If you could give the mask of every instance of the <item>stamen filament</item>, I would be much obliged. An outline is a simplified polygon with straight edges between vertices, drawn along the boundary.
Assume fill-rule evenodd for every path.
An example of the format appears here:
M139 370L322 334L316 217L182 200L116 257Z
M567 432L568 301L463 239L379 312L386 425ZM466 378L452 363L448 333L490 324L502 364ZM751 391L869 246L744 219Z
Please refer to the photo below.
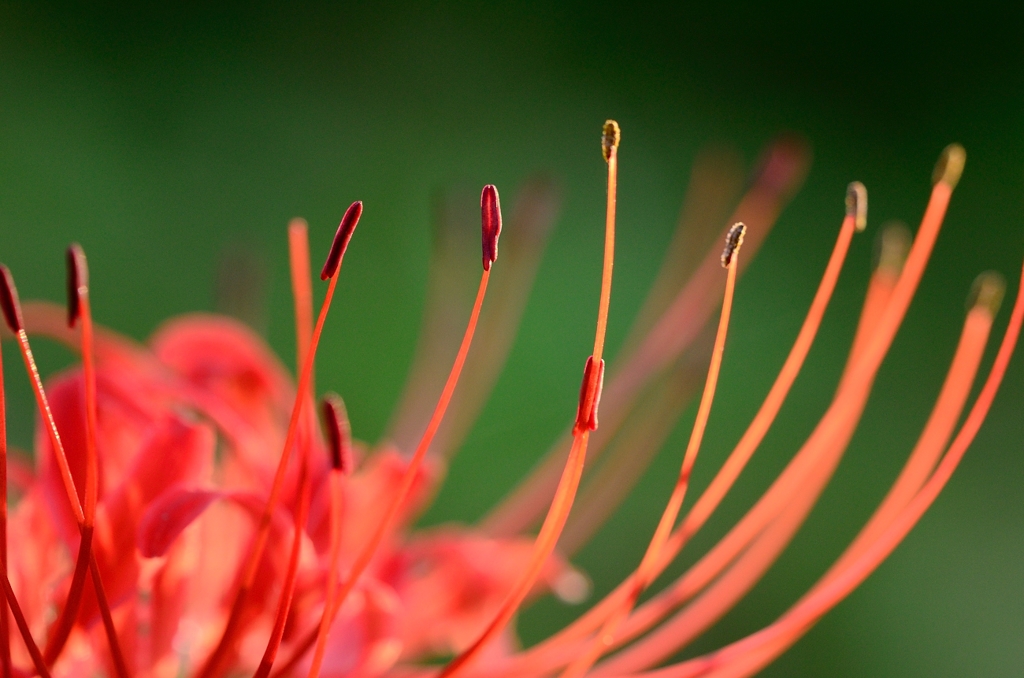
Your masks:
M775 655L755 654L758 649L789 634L801 635L815 621L857 587L896 547L934 501L952 475L985 419L1011 359L1024 319L1024 274L1011 317L990 372L967 417L940 463L927 481L876 540L850 565L812 595L808 596L773 624L707 657L692 660L701 670L697 672L684 670L686 663L654 673L661 678L680 678L687 676L707 674L713 669L744 659L749 661L725 671L710 673L716 676L745 676L751 674Z
M288 462L297 437L298 427L304 404L308 399L308 394L316 351L338 279L337 268L329 283L311 339L310 349L303 364L284 444L276 473L248 555L243 569L239 588L234 599L225 628L217 645L197 675L200 678L210 678L218 673L225 654L240 632L240 616L254 580L269 537L272 516L279 502Z
M848 210L817 291L791 350L763 404L726 462L686 516L680 528L666 546L664 560L671 560L693 534L700 528L722 500L769 430L799 373L813 343L835 288L857 226L857 212ZM597 628L628 595L628 582L624 582L579 619L523 655L523 660L549 666L544 657L553 658L553 651L583 637Z
M0 565L3 582L5 597L22 637L26 648L32 660L34 666L41 678L50 678L50 674L39 648L32 636L22 609L18 602L9 579L6 564Z
M722 309L704 389L691 434L675 486L641 562L631 579L629 593L616 610L609 615L604 624L585 652L579 655L562 673L562 678L581 678L610 646L620 625L630 613L640 595L651 583L658 559L673 527L686 495L690 478L710 415L722 362L734 296L739 251L746 226L737 223L730 232L722 261L728 271Z
M413 485L420 468L453 394L470 348L486 292L490 274L490 269L483 271L468 325L451 371L430 421L396 491L391 497L388 505L374 532L364 544L339 589L336 602L330 609L325 606L323 615L327 621L326 626L330 626L347 597L372 559L392 524ZM318 636L320 631L315 630L296 648L295 659L305 652ZM319 627L326 625L323 619Z
M332 468L329 477L330 489L330 546L327 573L327 587L324 605L324 610L329 610L335 607L338 594L338 582L337 571L340 558L341 547L342 507L342 492L343 472L341 468ZM309 678L316 678L319 674L326 648L327 638L331 627L330 620L327 615L322 615L317 635L315 648L312 663L308 674Z
M267 678L273 666L283 635L293 598L302 540L309 510L311 494L311 483L309 475L309 457L308 452L302 458L299 483L300 487L299 504L294 516L292 547L274 625L262 660L254 674L254 678Z
M45 648L44 656L49 666L53 664L62 651L73 627L79 610L89 563L93 559L92 544L95 513L98 497L98 472L97 439L98 435L96 379L94 351L93 327L89 294L87 261L80 245L72 244L67 251L68 307L68 327L80 323L80 351L82 358L85 404L86 453L85 476L85 500L83 508L83 519L80 529L80 546L67 598Z
M503 630L536 582L544 565L554 549L563 529L576 494L583 469L590 432L597 426L597 409L604 364L602 358L609 310L614 259L615 223L617 180L617 151L621 136L619 125L613 120L607 120L603 128L602 149L608 168L608 179L604 253L601 289L593 352L588 361L578 407L576 424L573 429L573 442L553 500L536 539L529 564L515 584L490 624L472 645L457 656L440 672L438 678L448 678L455 675L473 660L482 648Z
M282 452L267 501L259 521L253 543L243 569L239 589L236 594L223 632L217 645L197 674L198 678L210 678L218 673L225 654L240 632L240 616L253 583L270 534L271 520L279 502L289 459L297 438L303 407L308 401L311 409L311 389L315 356L326 318L336 287L344 255L361 215L363 207L360 201L351 204L344 214L333 239L331 248L321 273L321 279L330 281L305 356L299 376L299 381ZM301 333L301 321L297 319L297 332ZM298 319L300 304L297 300L296 311Z

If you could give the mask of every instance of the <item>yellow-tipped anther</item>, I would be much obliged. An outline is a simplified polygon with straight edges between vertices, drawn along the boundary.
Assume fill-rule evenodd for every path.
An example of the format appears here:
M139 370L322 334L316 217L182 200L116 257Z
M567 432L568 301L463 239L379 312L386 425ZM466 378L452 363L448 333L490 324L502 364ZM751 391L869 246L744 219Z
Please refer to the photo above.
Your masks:
M846 200L846 212L847 216L852 216L855 220L855 227L858 232L864 231L867 224L867 192L865 187L860 181L853 181L848 186Z
M607 120L603 126L602 143L602 150L605 161L609 161L613 149L617 148L620 142L621 136L620 128L617 122L613 120Z
M966 151L960 144L954 143L947 146L943 151L935 167L933 174L933 184L944 183L951 189L955 188L962 174L966 158Z
M911 233L907 226L902 221L890 221L884 224L875 244L874 268L889 271L895 276L901 272L913 240Z
M979 275L975 280L967 299L967 307L968 311L976 308L988 310L993 317L997 314L1005 294L1006 283L1002 275L993 271L988 271Z

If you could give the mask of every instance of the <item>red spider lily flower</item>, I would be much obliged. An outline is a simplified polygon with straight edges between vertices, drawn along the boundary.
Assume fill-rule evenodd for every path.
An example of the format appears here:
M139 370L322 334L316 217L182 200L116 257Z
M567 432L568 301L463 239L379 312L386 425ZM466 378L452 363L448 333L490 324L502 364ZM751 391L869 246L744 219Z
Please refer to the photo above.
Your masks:
M752 675L783 652L879 565L940 493L983 422L1011 357L1024 316L1019 292L993 364L972 404L967 404L1005 287L996 274L982 274L972 292L960 341L930 418L890 492L844 554L803 597L768 627L713 652L678 663L664 663L738 603L784 550L827 485L856 428L875 379L920 281L966 158L957 144L944 150L917 235L885 229L845 371L823 419L763 496L717 545L671 583L641 604L639 599L716 510L770 429L812 345L855 234L868 224L865 186L851 183L836 244L804 323L764 403L713 480L685 512L686 496L713 405L739 275L806 174L808 151L792 138L774 142L738 200L740 176L716 155L699 159L678 237L619 357L605 369L604 343L612 285L620 129L608 120L601 136L608 177L604 264L593 352L585 361L577 409L565 434L529 478L477 525L417 530L415 524L491 388L508 353L558 202L546 183L529 184L514 206L497 264L502 220L497 188L486 185L481 194L482 271L473 305L458 309L468 235L448 225L437 242L424 329L412 373L385 442L372 448L355 440L342 398L331 394L315 405L314 360L343 260L364 209L357 201L344 214L320 275L329 284L321 310L315 315L305 222L288 227L299 365L294 379L254 332L226 317L196 315L170 320L144 346L92 324L85 253L76 244L68 250L68 307L20 301L9 269L0 266L0 308L30 376L39 410L34 469L9 456L0 415L0 491L5 492L0 517L0 660L3 676L330 676L684 677ZM511 621L525 600L548 592L573 601L587 596L587 580L568 561L624 497L703 382L697 415L675 486L645 553L630 576L568 627L531 648L519 648ZM50 336L81 352L81 365L42 383L31 350L30 335ZM484 304L493 271L495 304ZM453 319L470 317L462 332Z

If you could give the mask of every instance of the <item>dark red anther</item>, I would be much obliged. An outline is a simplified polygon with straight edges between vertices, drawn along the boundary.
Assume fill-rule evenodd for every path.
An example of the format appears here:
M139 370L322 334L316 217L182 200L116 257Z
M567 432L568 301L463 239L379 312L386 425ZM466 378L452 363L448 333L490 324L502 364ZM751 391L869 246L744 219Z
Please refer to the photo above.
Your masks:
M352 471L353 461L351 430L346 408L342 399L336 394L332 393L325 396L322 403L322 411L326 427L333 468L347 475Z
M17 333L23 329L24 325L19 298L11 272L5 265L0 264L0 305L5 321L12 332Z
M573 432L574 436L585 430L596 430L598 426L598 411L603 385L605 363L602 359L595 370L592 355L587 360L581 386L577 415Z
M68 314L68 327L74 327L81 313L79 290L88 287L88 272L87 261L83 250L79 244L73 243L66 251L67 274Z
M321 279L326 280L336 274L353 233L360 218L364 206L360 200L352 203L346 211L341 220L332 243L331 249L321 272Z
M494 185L487 185L482 189L481 200L482 246L483 254L483 268L487 272L496 259L498 250L498 241L502 226L502 222L498 192Z

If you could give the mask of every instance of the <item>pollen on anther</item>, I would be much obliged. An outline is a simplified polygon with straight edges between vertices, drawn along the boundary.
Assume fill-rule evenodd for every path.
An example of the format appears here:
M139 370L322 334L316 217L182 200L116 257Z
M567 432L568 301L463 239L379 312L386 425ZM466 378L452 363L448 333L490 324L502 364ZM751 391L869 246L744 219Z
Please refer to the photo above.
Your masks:
M22 330L24 326L20 303L12 275L7 266L0 264L0 309L8 326L12 332L16 333Z
M352 471L353 463L351 428L344 402L337 394L332 393L325 396L322 403L322 412L326 429L333 468L347 475Z
M847 216L853 217L856 230L860 232L865 230L867 223L867 192L865 187L860 181L854 181L848 185L846 201L846 212Z
M603 126L602 141L602 150L605 161L609 161L611 155L612 149L618 147L621 139L621 132L618 123L614 120L607 120Z
M739 250L742 244L746 230L746 226L741 222L737 222L730 229L726 237L725 245L721 257L721 263L724 268L728 268L731 264L736 254Z
M484 270L488 271L497 258L498 250L498 241L502 226L502 221L499 196L495 186L490 184L484 187L481 194L481 214L482 236L483 266Z
M74 327L80 316L81 311L79 291L83 288L88 288L88 272L87 261L83 250L79 244L74 243L67 248L66 254L67 274L67 321L69 327Z
M363 205L361 201L356 201L349 206L342 218L333 240L331 248L321 273L321 280L326 280L334 276L337 272L346 249L362 213Z

